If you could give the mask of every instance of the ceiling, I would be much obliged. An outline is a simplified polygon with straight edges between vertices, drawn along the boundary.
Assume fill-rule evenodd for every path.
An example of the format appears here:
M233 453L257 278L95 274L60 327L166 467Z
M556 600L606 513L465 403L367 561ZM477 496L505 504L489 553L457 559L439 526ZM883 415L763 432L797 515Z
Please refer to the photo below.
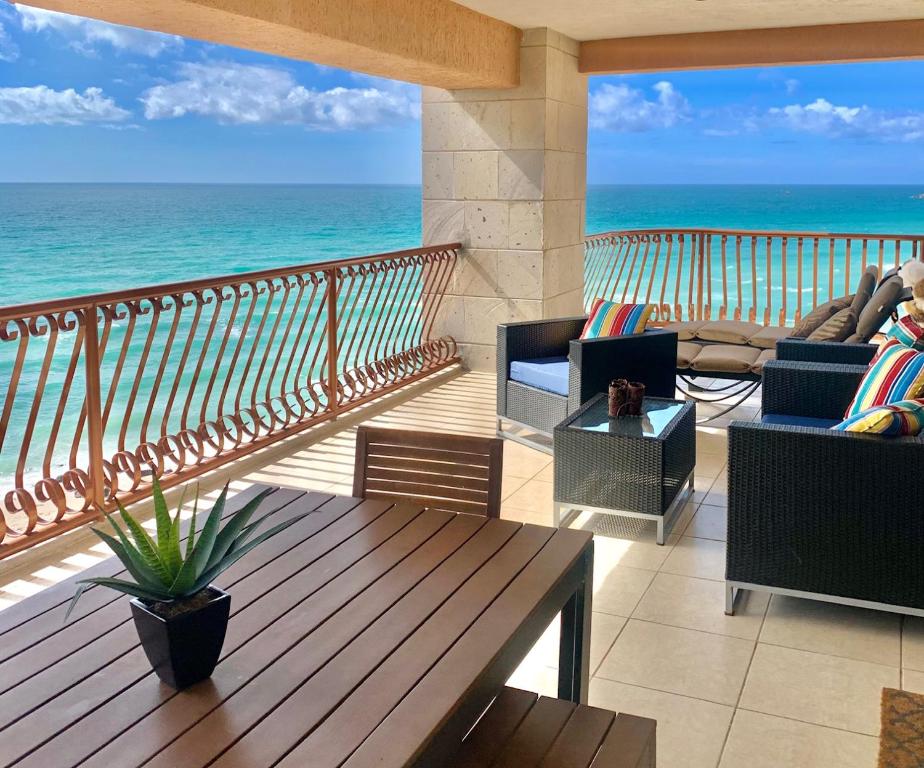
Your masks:
M924 18L924 0L454 0L459 4L522 28L548 27L581 41L597 39L665 34L877 21L887 21Z

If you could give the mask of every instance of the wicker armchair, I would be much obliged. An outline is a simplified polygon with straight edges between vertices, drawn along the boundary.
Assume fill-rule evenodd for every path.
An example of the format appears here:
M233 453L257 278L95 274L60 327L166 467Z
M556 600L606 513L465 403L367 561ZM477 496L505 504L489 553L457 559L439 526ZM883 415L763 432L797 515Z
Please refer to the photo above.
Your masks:
M776 360L853 365L867 365L873 358L878 348L876 344L821 341L810 341L806 339L789 338L777 341L776 348Z
M497 326L497 436L521 441L548 451L547 446L541 446L503 429L504 420L551 438L555 426L595 394L606 391L610 380L620 378L644 382L647 395L659 397L674 397L677 347L677 333L663 330L647 330L644 334L583 340L579 338L587 317L583 316L559 319L509 323ZM512 362L550 358L567 361L567 394L553 392L510 379Z
M829 430L828 426L841 420L867 367L776 360L765 365L763 384L763 423L733 422L729 428L727 579L727 613L733 613L736 589L754 589L924 616L924 583L919 570L924 558L924 523L914 479L924 475L924 436L890 438Z

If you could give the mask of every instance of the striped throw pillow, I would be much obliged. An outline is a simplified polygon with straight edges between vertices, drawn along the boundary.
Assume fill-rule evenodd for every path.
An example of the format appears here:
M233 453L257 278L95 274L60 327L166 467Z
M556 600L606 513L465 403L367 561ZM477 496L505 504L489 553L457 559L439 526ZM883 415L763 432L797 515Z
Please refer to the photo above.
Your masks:
M924 397L924 353L905 346L895 339L889 339L882 346L870 365L845 416L848 419L874 407Z
M924 426L924 399L911 399L871 408L861 412L832 427L833 430L862 433L871 433L889 436L917 436Z
M585 324L580 338L585 339L637 334L643 332L654 309L654 305L646 304L624 304L607 301L598 297L594 302L588 319Z
M895 339L904 345L919 350L924 350L924 328L915 321L910 315L906 315L896 322L887 334L887 338Z

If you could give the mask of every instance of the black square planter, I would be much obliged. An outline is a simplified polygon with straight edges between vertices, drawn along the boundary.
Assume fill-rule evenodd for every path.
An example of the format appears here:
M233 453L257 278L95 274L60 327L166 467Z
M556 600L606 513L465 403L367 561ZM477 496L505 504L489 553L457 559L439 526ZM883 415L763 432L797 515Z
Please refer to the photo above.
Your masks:
M141 600L137 598L130 600L135 626L144 649L152 667L160 679L175 689L180 690L209 677L217 664L224 640L230 611L230 594L212 585L208 590L214 597L198 608L169 617L164 617L154 612Z

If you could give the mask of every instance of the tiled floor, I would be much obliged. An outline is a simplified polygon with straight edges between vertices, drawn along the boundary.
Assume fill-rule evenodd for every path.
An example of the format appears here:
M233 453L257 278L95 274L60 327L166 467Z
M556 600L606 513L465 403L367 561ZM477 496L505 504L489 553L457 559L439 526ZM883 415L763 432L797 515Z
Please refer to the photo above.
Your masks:
M750 594L734 617L724 616L726 418L699 428L694 500L684 509L665 546L655 545L653 525L596 538L590 703L658 719L659 768L870 767L876 763L879 699L883 685L924 691L924 621L814 602ZM380 425L480 434L494 433L494 378L472 372L449 381L371 419ZM256 481L350 493L355 429L350 428L298 449L234 483L234 489ZM552 519L552 462L549 456L509 441L505 446L503 517L549 525ZM0 600L12 601L87 566L101 556L98 549L51 554L42 569L12 583L0 578ZM551 627L515 675L511 683L554 695L558 623ZM734 413L739 418L755 418L758 406L752 402Z

